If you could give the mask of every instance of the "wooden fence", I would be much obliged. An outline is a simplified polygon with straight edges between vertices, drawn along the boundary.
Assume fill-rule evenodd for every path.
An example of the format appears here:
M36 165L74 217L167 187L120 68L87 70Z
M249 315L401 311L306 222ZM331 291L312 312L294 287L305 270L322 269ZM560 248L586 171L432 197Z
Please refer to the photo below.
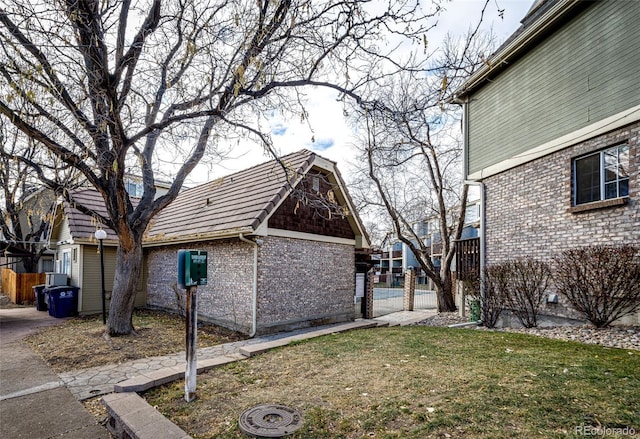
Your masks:
M459 280L472 280L479 276L480 268L480 238L470 238L456 241L456 275Z
M1 277L2 293L10 298L13 304L21 304L25 302L34 302L34 293L32 287L36 285L44 284L46 279L45 273L17 273L10 269L4 268L2 270Z

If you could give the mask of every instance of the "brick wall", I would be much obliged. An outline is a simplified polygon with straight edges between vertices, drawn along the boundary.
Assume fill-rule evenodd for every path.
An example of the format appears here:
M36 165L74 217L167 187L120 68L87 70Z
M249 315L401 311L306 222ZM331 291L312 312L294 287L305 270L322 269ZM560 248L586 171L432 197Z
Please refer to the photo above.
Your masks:
M601 244L640 243L640 122L581 143L486 179L486 261L487 265L518 257L531 256L537 259L550 260L566 249ZM572 159L622 142L628 142L630 149L630 184L628 204L577 213L568 212L572 205ZM557 314L573 314L560 304Z
M208 285L198 287L198 310L201 318L227 327L249 333L251 328L252 306L253 252L251 245L234 238L210 243L199 243L177 246L150 248L147 254L148 279L147 284L147 306L181 312L184 307L185 291L177 289L177 251L181 249L208 250Z
M355 266L353 246L286 238L264 237L259 248L258 309L258 334L291 329L310 325L352 320L354 311L353 305ZM149 248L147 255L147 306L181 313L184 308L185 291L177 289L177 251L182 248L208 251L208 285L198 287L198 308L200 318L233 329L247 333L251 331L252 307L253 247L237 239L230 239L213 242L154 248Z
M259 253L259 281L258 324L260 333L324 323L352 320L354 312L353 300L355 285L354 277L355 273L354 247L350 245L337 244L276 237L265 237Z

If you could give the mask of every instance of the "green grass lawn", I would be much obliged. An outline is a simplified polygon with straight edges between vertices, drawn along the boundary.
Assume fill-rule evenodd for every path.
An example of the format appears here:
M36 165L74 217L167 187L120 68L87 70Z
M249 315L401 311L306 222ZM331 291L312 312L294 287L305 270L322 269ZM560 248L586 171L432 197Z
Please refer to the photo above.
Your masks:
M627 432L635 430L635 437L640 437L640 352L553 340L520 334L414 326L354 331L311 340L272 351L260 356L216 369L198 377L198 399L190 404L183 401L184 385L182 381L149 391L145 396L149 402L195 438L244 438L238 427L238 418L243 411L256 405L274 403L292 406L303 414L305 424L292 438L577 438L593 427Z

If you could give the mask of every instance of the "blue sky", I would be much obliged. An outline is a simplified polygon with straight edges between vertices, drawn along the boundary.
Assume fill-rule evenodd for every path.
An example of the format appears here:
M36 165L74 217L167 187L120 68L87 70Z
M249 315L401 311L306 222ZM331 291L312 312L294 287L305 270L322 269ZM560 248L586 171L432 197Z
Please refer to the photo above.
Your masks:
M324 157L337 162L342 174L348 179L355 159L355 149L352 144L352 133L344 118L341 104L337 102L335 92L319 89L305 90L311 101L307 109L309 114L306 121L294 120L285 120L274 112L270 121L270 131L275 148L283 155L304 148L314 150ZM522 19L535 0L490 0L482 27L485 31L492 28L498 45L511 35L519 26ZM439 18L437 27L428 34L429 42L434 45L449 32L462 35L479 17L484 1L480 0L444 0L443 4L447 11ZM237 171L267 160L260 146L248 144L235 146L233 154L239 159L225 161L222 167L209 169L196 168L190 179L192 183L201 183L207 180Z

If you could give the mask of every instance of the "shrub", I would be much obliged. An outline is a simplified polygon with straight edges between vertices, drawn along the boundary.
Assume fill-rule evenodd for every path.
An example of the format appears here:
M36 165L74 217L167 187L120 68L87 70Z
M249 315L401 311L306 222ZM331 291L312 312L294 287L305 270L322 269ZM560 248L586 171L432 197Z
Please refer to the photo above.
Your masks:
M475 276L467 281L467 284L472 293L467 299L471 309L471 304L475 302L480 304L480 318L484 326L490 328L494 328L504 306L504 299L503 295L505 290L502 265L496 265L485 270L484 283L484 294L481 293L481 283L479 277Z
M537 316L540 307L546 294L551 277L551 270L548 263L527 257L506 263L507 276L504 297L505 302L524 327L528 328L537 326Z
M565 296L571 305L580 312L596 327L604 327L626 315L634 312L640 308L640 247L627 245L618 247L606 246L598 246L580 249L567 250L555 260L556 264L555 284L559 293Z
M507 290L508 278L508 272L505 270L506 264L499 264L486 268L484 276L484 294L482 297L482 322L489 328L494 328L505 306L505 295Z
M551 270L548 263L534 260L529 257L492 265L487 268L485 279L485 302L487 306L486 316L488 324L490 321L494 325L502 309L509 308L518 319L523 326L529 328L537 325L537 316L548 287L551 276Z

